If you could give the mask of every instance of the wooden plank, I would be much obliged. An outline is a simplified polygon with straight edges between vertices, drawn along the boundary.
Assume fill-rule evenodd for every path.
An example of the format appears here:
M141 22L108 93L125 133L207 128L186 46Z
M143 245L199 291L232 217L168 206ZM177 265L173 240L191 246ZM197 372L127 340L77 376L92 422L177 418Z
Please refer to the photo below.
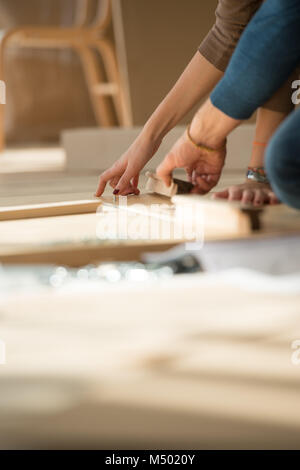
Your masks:
M178 207L182 206L182 207L194 205L200 209L202 213L206 229L223 230L223 231L227 229L233 233L244 235L250 234L253 231L261 229L261 223L260 219L262 211L262 208L255 208L254 206L241 204L240 202L231 202L219 200L212 200L196 194L191 195L176 195L172 197L172 202Z
M203 219L203 231L207 234L213 234L217 232L224 234L235 236L245 236L250 235L252 231L260 229L260 217L262 210L236 202L227 202L209 199L205 197L193 194L177 195L170 197L155 193L151 194L142 194L139 196L130 196L126 198L114 198L110 196L106 196L102 198L103 204L112 206L142 214L143 205L146 213L150 214L154 211L159 212L155 208L156 204L161 206L160 212L162 216L168 213L176 223L176 211L180 206L185 207L190 206L191 209L200 209L200 214ZM193 223L196 216L195 210L193 216L192 213L190 222Z
M37 247L33 246L13 246L0 249L0 262L4 264L51 264L62 265L72 267L78 267L90 264L96 264L101 262L122 261L140 261L142 253L149 252L158 252L167 250L175 246L176 242L165 241L157 241L147 242L137 241L133 242L127 241L123 243L97 242L91 243L76 243L72 242L63 244L41 246Z
M96 212L98 208L101 204L101 200L81 200L79 201L72 201L51 203L37 204L18 206L4 207L0 208L0 221L24 219L42 217L61 216L66 215L90 213Z
M114 226L115 218L120 210L126 210L128 218L128 225L138 223L140 227L151 223L151 217L157 219L166 217L172 231L174 227L174 221L175 207L170 198L153 194L142 194L138 196L119 197L105 196L95 203L103 203L104 213L95 213L53 217L48 217L23 220L0 221L0 261L4 263L51 263L78 266L91 263L112 260L139 260L142 253L152 251L164 251L178 244L188 241L184 236L176 238L160 236L160 231L157 238L143 236L133 239L129 233L123 237L105 235L100 239L103 234L99 233L99 216L109 228ZM247 235L246 231L242 233L234 231L229 231L226 227L223 229L208 231L205 235L207 239L229 239Z
M96 262L116 260L139 260L142 253L152 251L164 251L180 243L191 242L184 237L175 239L159 237L155 239L148 237L134 239L129 237L107 236L99 237L98 224L101 216L108 227L113 227L114 221L120 207L127 212L129 223L149 224L149 217L162 218L166 217L171 220L171 229L176 209L170 198L153 194L142 194L138 196L129 196L123 199L127 204L122 206L120 197L104 196L98 202L102 202L104 213L77 214L73 215L19 220L0 221L0 262L7 263L50 263L77 266ZM203 228L204 241L213 240L226 240L268 237L291 234L300 233L300 214L296 211L290 209L283 205L271 207L266 207L261 215L262 227L260 231L253 232L248 215L240 213L241 209L238 205L212 201L204 197L200 197L208 220L204 223Z

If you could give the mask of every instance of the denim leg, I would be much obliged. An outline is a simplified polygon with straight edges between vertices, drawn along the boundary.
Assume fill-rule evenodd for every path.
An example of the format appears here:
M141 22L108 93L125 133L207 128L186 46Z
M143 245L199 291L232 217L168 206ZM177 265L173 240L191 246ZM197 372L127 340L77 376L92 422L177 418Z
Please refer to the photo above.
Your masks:
M272 187L277 197L284 203L295 208L300 209L300 109L297 109L286 119L272 138L267 148L265 160L266 171Z

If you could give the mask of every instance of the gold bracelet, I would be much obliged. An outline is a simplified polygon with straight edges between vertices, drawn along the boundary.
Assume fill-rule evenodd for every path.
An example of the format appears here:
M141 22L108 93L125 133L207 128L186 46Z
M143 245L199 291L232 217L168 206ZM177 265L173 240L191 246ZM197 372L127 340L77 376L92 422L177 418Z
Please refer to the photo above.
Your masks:
M191 124L189 124L186 131L189 141L197 148L211 153L212 152L214 152L219 151L224 149L226 144L220 148L218 149L214 149L205 145L196 143L193 139L190 134L190 128Z

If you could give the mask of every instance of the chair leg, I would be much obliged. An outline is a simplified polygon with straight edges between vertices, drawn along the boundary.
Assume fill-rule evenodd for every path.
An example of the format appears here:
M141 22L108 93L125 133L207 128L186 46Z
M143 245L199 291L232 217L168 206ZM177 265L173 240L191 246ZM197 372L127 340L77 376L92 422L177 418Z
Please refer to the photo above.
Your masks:
M100 83L105 81L99 65L96 53L86 46L79 47L79 46L74 49L79 55L84 72L93 109L98 125L102 127L110 127L115 125L115 120L111 106L106 97L95 94L95 87Z
M5 87L5 82L4 61L4 55L7 42L11 35L9 32L8 34L3 37L0 42L0 80L3 81ZM0 152L3 152L5 147L5 105L4 103L0 103Z
M114 48L110 41L105 39L103 39L95 42L95 46L100 54L102 58L107 76L109 81L117 85L117 92L112 96L114 103L115 108L118 119L120 125L126 127L132 126L132 119L128 104L126 100L124 87L121 81L119 70L117 62Z

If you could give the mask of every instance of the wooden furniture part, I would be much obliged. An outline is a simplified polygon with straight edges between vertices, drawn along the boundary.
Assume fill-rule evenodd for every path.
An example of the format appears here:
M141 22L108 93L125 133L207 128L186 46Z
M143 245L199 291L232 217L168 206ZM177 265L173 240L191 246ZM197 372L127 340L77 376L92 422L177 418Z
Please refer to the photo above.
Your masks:
M169 197L175 196L177 194L184 194L189 193L194 188L193 184L183 180L179 179L173 178L171 185L169 187L165 185L165 183L154 174L150 172L146 172L146 176L148 179L146 183L146 192L160 194Z
M193 215L186 220L190 226L180 225L187 223L176 216L176 208L169 197L152 194L142 194L138 196L130 196L122 198L110 196L101 197L102 210L95 213L76 214L65 216L36 218L21 220L8 220L0 222L0 263L47 263L62 264L70 266L80 266L95 262L112 261L129 261L140 260L143 253L154 251L165 251L179 244L193 241L214 240L245 238L253 236L251 221L247 215L241 214L240 208L230 206L227 212L221 203L216 202L209 205L205 205L204 218L200 217L200 223Z
M231 202L219 200L212 200L196 194L188 195L175 195L172 197L172 201L177 208L187 208L188 206L198 208L202 214L204 227L209 230L218 230L238 233L241 235L246 235L261 228L260 216L263 210L249 205L244 205L238 202Z
M70 48L77 53L81 61L97 123L104 128L115 124L114 110L118 120L119 126L131 126L131 118L128 104L126 100L124 86L120 73L116 57L115 48L111 41L107 36L107 32L112 20L111 5L111 0L99 0L97 13L92 23L88 21L89 0L77 0L77 13L74 26L70 28L48 27L19 27L6 32L0 42L0 79L5 81L4 56L7 46L13 45L22 48ZM5 143L4 128L4 106L0 105L0 151L4 148ZM106 97L111 97L114 106L113 110ZM99 62L99 54L102 60L104 75Z
M0 208L0 221L9 220L28 219L33 218L58 216L87 213L95 213L102 202L98 200L81 200L79 201L73 201L50 203L15 206Z

